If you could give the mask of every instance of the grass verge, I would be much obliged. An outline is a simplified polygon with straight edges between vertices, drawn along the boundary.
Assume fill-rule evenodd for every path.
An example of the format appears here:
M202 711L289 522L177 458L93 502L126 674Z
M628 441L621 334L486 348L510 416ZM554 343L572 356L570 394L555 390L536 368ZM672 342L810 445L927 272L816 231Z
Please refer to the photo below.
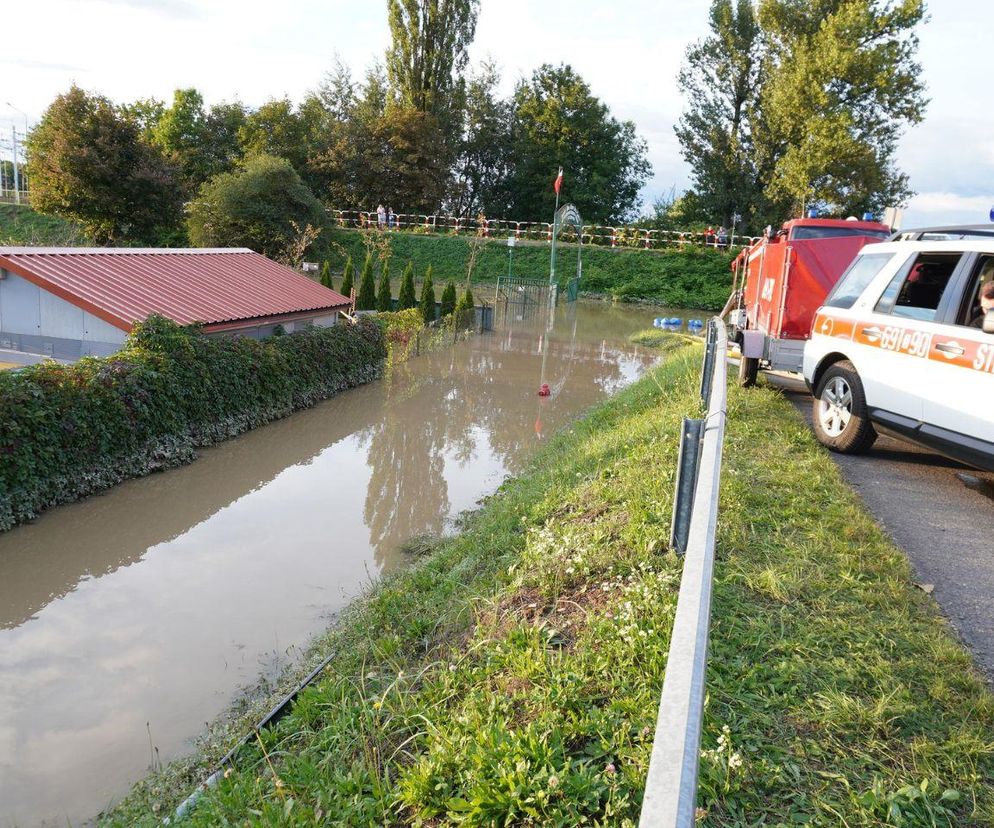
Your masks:
M383 583L355 607L317 648L338 654L318 683L301 696L290 714L239 755L238 767L200 801L188 824L635 825L638 815L682 566L665 548L680 418L697 410L699 346L673 348L659 368L549 442L526 474L505 484L452 538L440 542L413 568ZM770 388L730 391L700 790L703 825L980 826L994 824L994 702L929 598L914 587L907 562L862 508L791 406ZM153 824L176 800L152 779L104 822L109 825Z
M0 245L21 246L85 246L91 244L80 229L70 222L56 216L44 215L33 210L29 207L11 204L0 204Z

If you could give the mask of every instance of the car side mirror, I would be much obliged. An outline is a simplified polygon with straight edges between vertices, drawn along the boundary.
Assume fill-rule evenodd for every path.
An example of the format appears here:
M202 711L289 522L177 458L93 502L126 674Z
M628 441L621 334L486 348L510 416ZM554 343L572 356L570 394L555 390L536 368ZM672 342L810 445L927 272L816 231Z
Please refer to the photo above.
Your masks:
M987 312L984 318L982 328L985 333L994 334L994 309L987 311Z

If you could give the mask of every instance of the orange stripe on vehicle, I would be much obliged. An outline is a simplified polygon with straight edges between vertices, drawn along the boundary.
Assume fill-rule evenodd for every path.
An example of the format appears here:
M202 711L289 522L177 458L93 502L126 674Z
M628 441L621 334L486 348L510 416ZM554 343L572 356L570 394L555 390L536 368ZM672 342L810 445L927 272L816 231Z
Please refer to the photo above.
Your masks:
M854 324L851 319L842 318L823 312L816 314L812 328L812 333L826 336L834 338L840 338L848 340L852 338L854 328Z

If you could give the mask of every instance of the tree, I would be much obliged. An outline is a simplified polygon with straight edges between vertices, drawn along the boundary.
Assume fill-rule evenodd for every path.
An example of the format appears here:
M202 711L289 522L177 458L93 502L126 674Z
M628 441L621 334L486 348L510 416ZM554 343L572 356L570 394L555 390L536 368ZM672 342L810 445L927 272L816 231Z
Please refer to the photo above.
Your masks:
M926 104L921 66L915 59L919 43L914 30L925 18L924 0L820 0L802 5L793 0L768 0L759 10L768 38L767 69L759 104L763 117L780 148L770 181L770 194L800 208L812 201L838 213L859 215L865 211L880 212L888 205L905 203L912 194L907 177L895 167L896 144L905 126L921 122Z
M435 322L436 316L436 300L432 277L432 268L430 264L426 270L422 284L420 302L420 309L425 325L429 325Z
M371 254L367 254L361 273L359 288L356 301L356 306L357 310L374 310L376 307L376 300L375 283L373 275L373 259Z
M381 275L377 290L377 299L376 310L384 312L392 310L392 302L391 287L389 273L389 260L384 260L382 264Z
M324 260L321 267L320 276L320 283L325 287L329 289L334 289L333 285L333 281L330 264L329 260Z
M441 296L441 306L440 313L443 318L453 313L455 310L457 302L457 294L455 285L451 280L447 282Z
M439 208L446 191L449 176L445 153L439 150L445 139L434 116L404 106L391 104L380 114L367 121L357 119L334 129L335 137L321 154L312 159L311 167L328 182L327 191L333 203L367 209L378 203L395 207L400 211L432 213Z
M31 183L32 206L40 212L56 214L77 222L100 244L137 242L156 244L180 226L181 204L175 169L153 148L144 143L135 121L122 117L107 98L89 94L73 85L68 92L56 98L27 138L28 176Z
M350 299L354 284L354 267L351 256L347 256L345 264L343 268L343 278L340 293Z
M632 121L620 122L611 116L607 106L592 94L589 87L571 67L542 65L529 80L520 82L514 94L514 118L507 209L501 212L533 218L552 214L555 202L553 182L560 167L564 170L564 196L575 205L586 220L611 223L630 218L640 204L638 194L650 172L645 141L637 135Z
M763 177L770 173L755 150L753 125L760 88L762 36L752 0L713 0L710 12L710 34L688 48L678 79L678 85L684 97L686 108L675 129L683 157L691 167L695 193L706 220L730 224L734 213L740 212L748 225L757 226L767 214Z
M463 295L459 301L456 308L457 312L461 312L475 308L475 301L471 289L467 286Z
M191 241L196 245L213 247L244 246L274 258L283 258L301 233L308 228L319 229L326 226L326 213L288 161L267 155L249 157L240 168L233 172L216 175L202 186L198 196L190 205L187 224Z
M398 298L398 309L403 310L415 307L417 304L414 281L414 272L413 263L409 260L404 270Z
M467 64L467 50L474 37L480 0L387 0L391 42L387 52L387 73L394 92L403 104L420 112L430 114L444 122L451 109L450 95L457 77L461 75Z
M472 75L467 86L465 105L463 109L463 136L456 165L450 209L456 215L501 214L508 202L507 183L510 162L512 106L510 102L499 97L497 91L500 81L499 69L491 62L484 62L478 71Z
M695 198L711 220L729 222L732 212L740 212L754 229L778 222L812 202L841 215L877 211L889 204L901 204L910 196L906 178L894 165L895 144L904 126L921 121L925 104L920 67L915 61L918 43L914 30L924 16L923 0L762 0L756 13L750 0L712 0L709 35L689 48L678 80L688 106L676 129L684 157L692 165Z

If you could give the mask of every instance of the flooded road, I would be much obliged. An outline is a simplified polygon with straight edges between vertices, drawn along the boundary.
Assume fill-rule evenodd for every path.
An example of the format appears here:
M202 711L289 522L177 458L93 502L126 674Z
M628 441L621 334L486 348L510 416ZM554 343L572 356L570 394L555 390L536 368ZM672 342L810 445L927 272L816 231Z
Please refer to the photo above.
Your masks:
M189 466L120 485L102 495L53 510L34 522L0 536L0 826L79 825L119 798L151 766L190 751L193 738L247 686L276 673L353 598L379 575L405 563L400 544L417 534L444 532L454 516L494 490L505 476L521 470L539 443L591 405L638 378L654 357L627 342L629 333L650 326L659 309L581 302L559 308L551 333L545 320L526 320L399 366L390 379L365 386L210 449ZM551 398L536 396L541 382L551 385Z

